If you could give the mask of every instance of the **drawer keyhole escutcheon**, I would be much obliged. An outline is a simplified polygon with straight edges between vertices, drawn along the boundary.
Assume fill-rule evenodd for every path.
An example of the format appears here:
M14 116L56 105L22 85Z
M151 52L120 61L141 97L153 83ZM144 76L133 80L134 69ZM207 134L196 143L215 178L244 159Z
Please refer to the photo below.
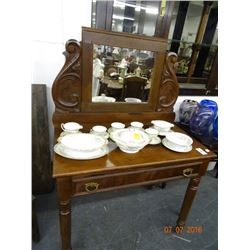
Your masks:
M85 186L85 190L88 192L93 192L97 190L98 190L99 186L99 184L94 182L89 182L91 183L86 183Z
M191 177L190 176L192 173L194 169L190 168L186 168L188 169L184 169L183 172L183 176L187 177Z

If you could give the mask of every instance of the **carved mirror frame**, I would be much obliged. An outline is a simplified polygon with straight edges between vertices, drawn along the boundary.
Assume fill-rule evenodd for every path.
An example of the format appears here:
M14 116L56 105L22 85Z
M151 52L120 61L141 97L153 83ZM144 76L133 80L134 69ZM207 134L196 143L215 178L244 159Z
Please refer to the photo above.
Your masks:
M173 106L179 94L179 87L175 73L175 66L177 58L175 53L166 54L167 41L160 38L142 36L127 33L113 32L102 30L82 27L82 41L80 42L73 39L67 41L65 46L67 50L63 53L66 58L65 64L57 76L52 87L52 96L56 107L55 112L92 113L99 112L121 112L125 113L132 112L158 112L160 111L173 112ZM154 69L152 79L152 83L148 102L144 103L124 103L120 102L110 103L98 103L92 102L92 84L93 52L93 44L107 45L115 47L129 48L141 50L153 51L155 56Z

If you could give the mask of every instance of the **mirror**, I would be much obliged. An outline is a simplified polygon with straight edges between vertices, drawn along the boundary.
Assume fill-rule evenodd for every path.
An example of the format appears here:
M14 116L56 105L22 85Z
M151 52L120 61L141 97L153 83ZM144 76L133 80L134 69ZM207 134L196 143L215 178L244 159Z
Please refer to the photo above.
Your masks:
M120 102L135 103L148 102L148 100L152 83L152 74L154 66L155 54L154 52L146 50L142 50L131 48L114 47L106 45L94 44L93 47L93 65L92 88L92 102Z
M167 43L164 39L139 35L102 30L83 27L82 29L81 70L82 88L81 110L89 112L114 112L114 110L118 112L136 112L155 111L158 102L160 86L163 75L163 70L166 57L166 53Z

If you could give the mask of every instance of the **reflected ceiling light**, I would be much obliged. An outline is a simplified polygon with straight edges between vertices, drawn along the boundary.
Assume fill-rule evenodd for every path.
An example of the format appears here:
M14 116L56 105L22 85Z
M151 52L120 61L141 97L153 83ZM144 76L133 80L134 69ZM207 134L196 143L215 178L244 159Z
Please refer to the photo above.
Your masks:
M137 6L136 5L135 10L136 12L140 12L140 11L142 8L143 7Z
M135 19L134 18L126 17L118 15L113 15L113 19L124 20L124 19L129 20L130 20L134 21Z
M157 15L158 13L158 9L156 8L144 8L146 9L146 13L151 14Z
M135 8L136 13L137 12L140 12L142 8L143 9L146 10L147 15L148 14L152 14L157 15L159 13L157 8L143 7L144 6L135 5L127 3L121 1L115 0L114 3L114 7L119 7L124 9L126 5L127 6Z
M115 7L119 7L123 9L125 8L125 3L123 2L117 1L115 0L113 6Z

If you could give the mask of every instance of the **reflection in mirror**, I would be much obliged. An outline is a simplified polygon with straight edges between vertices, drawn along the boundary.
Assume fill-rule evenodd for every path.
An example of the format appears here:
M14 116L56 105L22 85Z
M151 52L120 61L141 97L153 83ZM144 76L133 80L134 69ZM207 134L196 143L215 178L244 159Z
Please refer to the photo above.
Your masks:
M151 79L153 71L154 61L155 57L154 52L150 51L115 47L94 44L93 49L93 66L92 89L92 102L128 102L133 103L144 102L148 102L151 86Z

